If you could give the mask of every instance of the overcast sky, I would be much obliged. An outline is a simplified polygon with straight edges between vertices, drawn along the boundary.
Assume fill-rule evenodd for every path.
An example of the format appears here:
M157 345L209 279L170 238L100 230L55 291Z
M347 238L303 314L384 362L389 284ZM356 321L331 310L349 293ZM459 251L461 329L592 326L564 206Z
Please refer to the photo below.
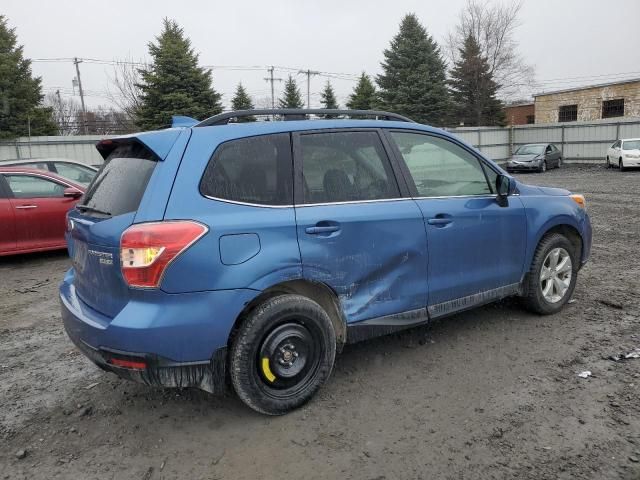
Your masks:
M190 1L58 0L52 1L2 0L0 10L17 30L19 42L24 45L26 56L35 59L79 57L110 60L127 59L148 60L147 43L159 33L163 16L175 19L189 36L202 64L223 67L213 69L214 86L228 102L238 81L242 81L259 104L270 94L266 70L231 70L228 66L279 66L356 75L363 70L370 74L379 73L383 50L397 31L400 19L408 12L415 12L430 34L440 43L454 27L465 0L404 0L382 1L350 0ZM522 56L535 68L538 90L550 90L629 77L640 77L640 0L529 0L525 0L516 36ZM106 94L113 71L111 65L81 64L81 75L89 106L110 104ZM33 72L42 77L46 93L60 88L63 96L70 96L75 69L69 61L33 63ZM354 80L333 78L332 82L342 105L354 85ZM319 103L318 94L327 78L314 76L311 87L312 105ZM306 93L304 76L298 75L299 84ZM286 77L286 72L276 70L276 77Z

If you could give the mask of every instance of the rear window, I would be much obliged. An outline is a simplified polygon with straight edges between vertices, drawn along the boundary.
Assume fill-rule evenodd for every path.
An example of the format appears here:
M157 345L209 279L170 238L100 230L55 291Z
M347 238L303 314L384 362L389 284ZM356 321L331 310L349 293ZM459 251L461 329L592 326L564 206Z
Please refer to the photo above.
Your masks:
M289 134L273 134L228 141L217 148L205 171L200 184L200 191L204 196L245 203L264 205L289 205L293 204L292 191L293 178L291 150Z
M134 143L119 146L109 155L91 183L82 201L83 205L115 216L131 212L137 211L147 185L157 163L154 154L140 144Z

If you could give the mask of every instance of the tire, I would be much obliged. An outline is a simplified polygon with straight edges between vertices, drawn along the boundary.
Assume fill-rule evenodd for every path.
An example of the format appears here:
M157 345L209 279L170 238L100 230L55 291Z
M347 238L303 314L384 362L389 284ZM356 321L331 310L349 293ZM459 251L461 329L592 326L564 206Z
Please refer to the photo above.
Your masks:
M539 173L545 173L547 170L547 163L545 159L542 164L539 168Z
M626 169L623 163L623 161L621 157L619 160L619 170L622 172L624 172Z
M557 162L557 166L556 168L560 169L562 165L562 158L560 157Z
M553 233L544 236L537 246L531 266L524 283L524 293L523 300L526 308L538 314L547 315L555 313L561 310L571 297L576 284L578 271L579 261L573 245L564 235ZM562 263L557 263L556 267L550 268L553 255L554 251L565 251L570 261L569 270L561 272L560 268L555 272L555 268ZM556 283L552 276L543 281L543 267L547 269L545 271L548 275L551 270L560 283ZM547 295L543 290L543 286L548 286L551 281L551 287ZM558 289L559 285L567 286L563 293ZM566 273L570 274L567 285ZM557 296L552 294L557 291Z
M266 415L282 415L308 402L331 374L336 354L336 337L332 323L328 315L316 302L299 295L286 294L269 299L251 311L239 329L230 349L230 375L233 386L240 399L251 408Z
M610 160L608 156L606 158L606 168L611 169L612 167L612 163L611 165Z

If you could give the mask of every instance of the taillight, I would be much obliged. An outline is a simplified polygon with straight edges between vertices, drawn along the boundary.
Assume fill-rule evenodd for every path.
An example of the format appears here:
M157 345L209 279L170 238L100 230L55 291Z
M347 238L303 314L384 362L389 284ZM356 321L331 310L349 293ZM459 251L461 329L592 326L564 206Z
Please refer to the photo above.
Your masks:
M157 288L160 284L164 273L169 264L207 232L208 228L202 224L192 221L163 221L165 222L145 223L133 225L122 233L120 247L121 268L124 279L129 286L143 288Z

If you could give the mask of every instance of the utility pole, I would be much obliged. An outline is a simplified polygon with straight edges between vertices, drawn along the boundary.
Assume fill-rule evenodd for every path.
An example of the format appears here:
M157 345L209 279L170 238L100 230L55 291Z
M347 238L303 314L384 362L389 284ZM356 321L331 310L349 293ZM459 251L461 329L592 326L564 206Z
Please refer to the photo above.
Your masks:
M321 73L319 72L308 69L305 71L306 70L301 70L297 73L301 73L307 75L307 109L310 109L310 80L312 75L318 75Z
M272 109L275 108L275 104L274 83L276 81L283 81L283 79L281 78L274 78L274 68L272 65L267 71L269 72L270 76L264 78L265 81L270 82L271 94L271 103Z
M77 76L79 91L81 102L82 114L83 132L86 136L87 133L86 112L84 99L84 95L82 87L79 67L79 63L83 63L76 56L73 61L75 65Z

